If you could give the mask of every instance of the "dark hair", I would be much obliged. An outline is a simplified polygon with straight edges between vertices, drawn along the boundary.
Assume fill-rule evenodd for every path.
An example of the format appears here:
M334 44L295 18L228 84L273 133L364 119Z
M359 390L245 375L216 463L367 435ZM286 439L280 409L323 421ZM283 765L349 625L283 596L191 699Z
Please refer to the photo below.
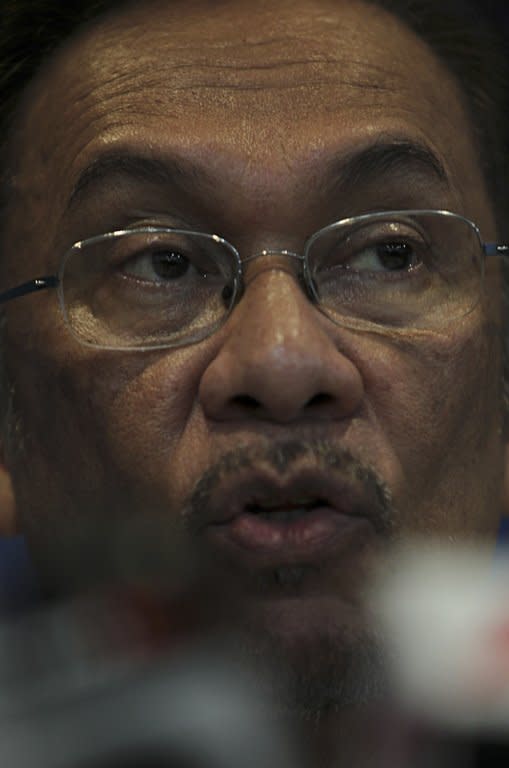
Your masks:
M71 0L65 3L59 0L3 0L0 33L0 217L5 208L8 191L8 146L12 127L22 97L29 84L52 53L86 23L119 5L127 5L127 0Z
M509 80L506 49L495 28L469 0L367 0L395 14L427 43L441 61L456 78L471 122L479 158L496 216L500 237L509 237L507 221L508 193L509 142L507 97ZM132 4L133 0L3 0L0 34L0 213L5 210L8 192L8 140L22 95L43 64L60 45L69 38L83 25L120 6ZM509 395L509 333L505 345L505 383ZM509 329L509 271L505 275L506 325ZM222 0L209 0L211 5Z

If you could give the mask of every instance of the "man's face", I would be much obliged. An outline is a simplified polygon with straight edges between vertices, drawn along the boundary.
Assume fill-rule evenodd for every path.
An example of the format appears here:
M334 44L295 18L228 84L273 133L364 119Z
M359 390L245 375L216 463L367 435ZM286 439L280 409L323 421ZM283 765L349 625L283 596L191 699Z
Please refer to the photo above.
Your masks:
M186 520L196 543L220 563L228 580L239 586L248 621L290 649L332 637L335 646L354 644L363 621L359 594L373 555L391 538L432 533L448 538L494 534L499 516L502 467L499 340L492 331L498 317L497 276L489 264L486 283L492 295L459 322L432 332L357 331L331 323L307 298L290 261L275 255L246 264L244 294L224 326L207 339L177 349L134 352L96 350L80 345L67 331L55 295L50 290L9 304L5 349L20 443L6 460L13 477L20 523L36 553L58 540L63 523L78 519L103 520L138 514ZM6 287L39 275L56 273L62 254L76 241L138 222L184 227L222 234L246 258L269 248L301 252L306 238L321 227L347 216L386 209L423 208L452 210L476 221L486 241L495 238L494 223L457 87L424 44L393 17L362 3L303 0L277 3L153 3L105 19L55 57L32 88L18 132L12 209L6 237L3 283ZM400 150L404 143L428 148L445 167L444 179L421 156ZM169 170L149 173L148 159ZM339 170L335 184L329 184L332 166ZM171 179L176 160L184 171Z

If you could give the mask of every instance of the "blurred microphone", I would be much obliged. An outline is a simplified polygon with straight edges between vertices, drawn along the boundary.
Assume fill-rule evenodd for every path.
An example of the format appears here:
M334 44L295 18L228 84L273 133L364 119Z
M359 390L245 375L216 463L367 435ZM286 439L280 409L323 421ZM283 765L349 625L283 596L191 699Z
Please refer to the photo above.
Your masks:
M236 653L234 635L229 633L227 610L234 611L236 606L224 595L224 611L217 595L211 600L213 566L193 552L182 532L164 520L137 520L107 525L73 526L64 549L57 544L47 551L42 592L50 596L24 612L5 616L0 625L0 765L12 768L240 768L299 768L302 764L284 724L274 712L259 679Z
M404 764L416 768L431 765L435 768L500 768L509 766L509 558L502 549L494 559L493 552L457 544L452 547L440 542L422 544L416 543L397 550L387 562L384 576L372 591L372 607L380 633L384 639L394 709L402 736L406 739L409 762Z
M261 694L245 668L235 662L225 648L194 647L150 663L135 662L132 658L106 658L96 652L94 658L83 654L84 639L69 616L45 616L29 626L18 626L10 638L4 628L0 642L2 657L10 667L7 675L1 673L0 720L0 764L14 768L185 768L274 768L294 768L298 764ZM28 630L38 630L39 651L36 663L26 654ZM19 668L13 669L14 658Z

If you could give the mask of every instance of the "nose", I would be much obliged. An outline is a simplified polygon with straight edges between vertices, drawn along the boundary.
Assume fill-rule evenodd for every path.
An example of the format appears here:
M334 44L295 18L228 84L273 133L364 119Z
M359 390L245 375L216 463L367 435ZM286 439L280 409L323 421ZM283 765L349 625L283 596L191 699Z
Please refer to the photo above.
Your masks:
M210 419L222 421L253 419L284 423L300 420L318 420L343 419L357 410L363 395L363 383L361 375L355 364L338 348L337 338L341 331L322 316L306 297L295 276L282 269L274 269L260 272L247 286L243 298L235 308L224 329L224 342L202 376L199 395L204 412Z

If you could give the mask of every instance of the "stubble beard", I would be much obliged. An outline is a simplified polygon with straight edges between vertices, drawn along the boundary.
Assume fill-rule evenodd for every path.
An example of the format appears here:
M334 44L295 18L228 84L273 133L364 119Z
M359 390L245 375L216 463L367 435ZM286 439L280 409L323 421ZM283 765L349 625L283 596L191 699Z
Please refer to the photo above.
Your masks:
M367 630L357 634L350 642L332 635L318 634L309 644L303 643L296 647L289 648L286 640L268 630L265 634L251 628L244 633L239 632L241 652L247 667L253 670L272 705L284 716L316 727L329 719L348 710L370 707L383 700L387 693L387 686L384 656L381 643L374 633Z
M369 706L383 698L386 692L385 664L381 641L369 619L359 596L359 605L348 606L346 621L339 597L337 603L337 620L327 627L313 627L311 632L293 638L264 622L260 622L248 611L242 614L239 623L233 622L233 628L243 657L266 689L270 702L284 715L316 726L347 709ZM367 496L378 499L372 511L372 522L382 542L390 542L393 536L394 512L390 494L385 484L373 468L333 442L325 440L293 441L253 448L240 448L225 455L200 478L184 510L184 518L193 525L200 517L200 510L207 508L208 499L225 477L243 469L263 463L280 475L297 466L299 461L310 459L321 469L354 476L368 489Z

